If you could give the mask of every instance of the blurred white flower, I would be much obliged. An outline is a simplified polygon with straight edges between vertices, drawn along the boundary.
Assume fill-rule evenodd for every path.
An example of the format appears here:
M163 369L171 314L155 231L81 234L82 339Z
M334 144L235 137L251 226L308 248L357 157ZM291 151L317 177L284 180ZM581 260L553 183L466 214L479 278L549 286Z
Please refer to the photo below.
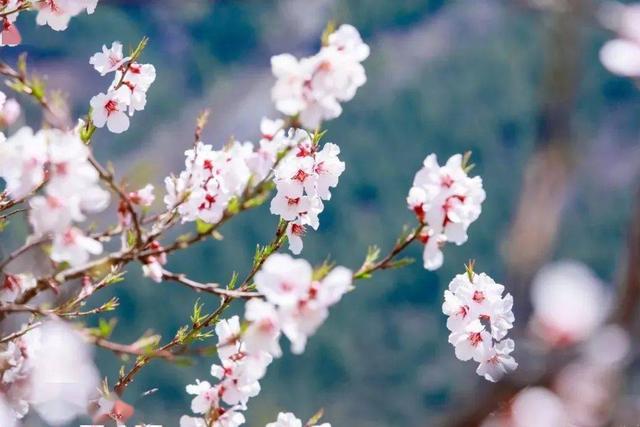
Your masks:
M640 4L629 5L615 4L613 5L605 5L601 14L601 20L614 31L618 34L619 38L614 39L606 43L602 48L600 52L600 59L604 66L611 72L622 76L636 78L640 77Z
M55 31L62 31L67 29L70 19L84 11L91 15L95 10L98 0L48 0L35 3L35 6L38 11L36 21L38 25L47 25Z
M587 338L601 325L609 311L610 296L603 284L587 266L574 261L560 261L543 267L534 278L531 289L531 295L534 312L531 327L536 334L551 345L563 345L578 342Z
M537 427L541 426L550 427L566 427L570 425L564 405L561 399L554 393L543 387L532 387L524 390L516 396L511 406L511 418L515 427Z
M8 127L14 124L17 120L21 113L21 108L19 103L15 99L11 98L11 99L6 100L0 108L0 126L4 127Z
M66 261L73 266L78 266L85 263L89 260L90 255L97 255L101 253L103 248L100 242L87 236L79 228L71 227L65 231L54 236L51 253L51 260L58 262Z
M32 369L29 376L30 392L28 400L43 419L51 425L57 426L65 425L77 417L87 413L89 402L95 398L101 379L92 359L92 348L84 342L80 335L65 323L58 321L49 321L39 328L31 331L24 336L24 341L27 348L37 348L30 356L29 363Z
M0 175L6 182L6 191L13 200L23 198L44 181L45 165L48 159L46 141L42 132L35 133L28 127L23 127L5 140L4 135L0 134Z

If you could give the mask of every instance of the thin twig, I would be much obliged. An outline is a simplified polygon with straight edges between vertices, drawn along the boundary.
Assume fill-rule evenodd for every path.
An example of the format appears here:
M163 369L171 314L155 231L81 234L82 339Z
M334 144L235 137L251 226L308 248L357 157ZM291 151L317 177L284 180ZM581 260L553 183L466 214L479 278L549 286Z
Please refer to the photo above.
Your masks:
M181 284L198 292L205 292L232 298L248 298L261 297L262 295L258 292L247 292L230 289L220 288L218 283L201 283L190 279L184 274L178 274L162 269L163 279L170 280Z

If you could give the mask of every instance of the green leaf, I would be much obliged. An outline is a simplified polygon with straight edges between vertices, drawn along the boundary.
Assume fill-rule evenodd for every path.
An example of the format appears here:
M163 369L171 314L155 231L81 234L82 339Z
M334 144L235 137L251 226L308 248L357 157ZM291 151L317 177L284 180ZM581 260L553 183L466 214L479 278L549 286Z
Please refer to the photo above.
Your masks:
M336 31L336 22L333 20L329 20L322 34L321 39L322 46L327 46L329 42L329 36Z
M133 230L128 230L127 233L127 243L128 247L133 248L136 244L137 239L136 235Z
M194 304L194 305L190 319L193 324L199 323L202 318L203 318L202 311L204 304L200 302L200 299L197 299Z
M407 257L403 258L391 261L390 262L385 264L385 268L388 269L398 269L412 264L416 261L415 260L414 258Z
M330 261L329 259L326 259L322 264L314 269L313 274L313 280L318 281L322 280L334 267L335 263Z
M95 328L89 328L88 330L90 334L98 338L108 339L112 334L114 330L117 323L117 318L113 318L108 321L101 317L98 322L98 326Z
M474 283L473 282L473 280L475 275L474 270L475 264L475 260L471 259L470 259L466 265L465 263L465 270L470 282Z
M321 408L306 422L305 427L310 426L315 426L320 420L323 416L324 414L324 410L325 409Z
M236 286L238 281L239 276L237 272L233 271L232 276L228 284L227 285L227 289L235 289Z
M210 232L213 228L213 225L205 222L200 219L196 219L196 230L198 234L206 234Z

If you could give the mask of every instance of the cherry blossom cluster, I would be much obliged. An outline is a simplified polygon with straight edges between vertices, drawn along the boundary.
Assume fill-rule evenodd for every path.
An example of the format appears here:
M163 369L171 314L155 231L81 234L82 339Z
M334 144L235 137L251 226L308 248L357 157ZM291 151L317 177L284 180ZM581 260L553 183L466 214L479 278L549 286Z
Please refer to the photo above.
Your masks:
M36 23L41 26L46 25L56 31L62 31L67 29L70 19L86 11L88 15L94 13L97 6L98 0L45 0L39 1L17 0L4 0L0 2L0 13L5 14L2 19L2 30L0 33L0 46L17 46L21 41L20 33L15 23L21 11L32 7L37 10Z
M241 337L241 327L238 315L226 320L222 320L217 323L215 329L218 340L218 354L221 364L212 364L211 369L211 375L218 381L213 385L208 381L199 381L186 387L187 393L195 396L191 403L191 411L199 417L193 417L185 415L180 419L180 427L236 427L245 423L245 418L242 411L246 410L246 405L249 399L256 396L260 391L259 380L265 375L267 366L272 362L272 357L266 352L249 352Z
M278 341L283 333L292 343L292 353L299 354L304 351L308 337L318 329L328 316L328 308L339 301L344 293L352 289L352 272L344 267L336 267L321 280L314 280L312 267L307 261L284 254L274 254L267 259L255 278L256 289L262 293L265 299L252 298L245 304L245 315L246 325L241 326L238 316L218 322L215 329L218 340L217 350L221 363L212 365L211 374L218 382L213 385L207 381L199 381L187 387L186 392L195 396L192 401L191 410L202 417L183 416L180 421L180 427L200 427L208 425L216 427L236 427L246 422L243 414L248 400L260 392L260 382L273 358L283 355Z
M366 73L361 63L369 56L369 48L362 40L357 30L352 25L342 25L334 32L329 34L325 44L316 55L299 59L290 54L281 54L271 58L272 71L277 80L272 90L272 98L278 111L288 116L297 117L302 126L312 130L319 127L322 121L337 118L342 112L341 102L349 101L353 98L358 88L366 82Z
M479 363L476 373L488 380L494 382L500 379L504 374L517 368L517 364L511 355L514 350L514 343L512 339L505 338L509 330L513 327L514 317L512 310L513 298L509 293L503 296L505 288L483 273L475 274L469 266L466 274L458 274L450 283L449 288L444 294L443 313L448 316L447 327L450 331L449 341L455 348L456 357L463 361L473 360Z
M295 144L294 148L285 156L276 168L274 180L277 192L271 202L270 209L273 214L278 215L284 220L288 222L286 231L291 252L298 255L303 247L302 237L305 233L307 225L316 231L319 226L319 215L324 209L323 200L329 200L331 196L330 189L337 186L340 176L345 169L345 164L337 158L341 149L335 144L326 142L320 150L318 144L306 131L299 129L290 133Z
M608 4L602 16L605 26L610 27L619 37L606 43L602 48L600 52L600 58L604 66L611 72L618 75L634 78L640 78L640 4L625 5L621 4Z
M265 300L252 299L246 303L245 318L251 322L244 336L248 349L268 352L276 358L281 354L278 342L281 332L291 341L291 351L296 354L300 354L304 351L308 337L314 334L328 316L329 307L339 302L343 295L352 289L352 273L349 269L339 266L334 268L321 280L315 280L313 269L305 259L295 259L285 254L274 254L267 259L255 278L255 287L264 295Z
M211 224L220 221L231 199L242 194L248 183L251 176L251 171L248 165L248 161L253 155L253 147L251 143L242 143L238 141L233 141L220 150L215 150L212 145L199 142L191 149L185 151L185 169L177 177L173 176L165 178L166 194L164 200L168 210L177 209L182 221L186 222L198 220Z
M463 155L457 154L452 156L443 167L439 165L435 154L431 154L425 158L422 167L414 177L413 185L409 192L407 199L408 206L416 215L421 224L426 225L420 235L420 239L425 245L423 256L424 267L428 270L435 270L441 267L443 260L443 254L441 250L445 243L450 242L461 245L468 240L467 229L479 216L481 212L481 205L485 198L485 193L480 176L470 178L465 168Z
M83 340L81 336L65 323L60 321L47 321L42 327L30 331L23 336L0 346L0 388L3 402L7 407L7 418L12 421L23 418L28 412L31 404L48 425L62 425L85 413L87 401L95 397L100 379L98 372L93 363L91 349Z
M216 223L221 220L231 200L242 195L250 183L258 184L270 177L278 158L292 148L297 148L296 154L307 158L315 168L313 158L318 155L317 171L309 170L309 174L313 173L308 182L323 176L320 185L334 185L326 175L333 171L334 165L327 152L316 154L314 145L310 136L306 131L299 129L284 130L285 121L263 118L260 127L262 135L257 148L250 142L231 141L218 151L211 145L200 142L185 152L185 169L177 176L170 176L165 179L166 194L164 201L169 210L177 209L183 223L198 220L211 224ZM295 155L287 155L275 171L276 178L284 173L288 166L294 167ZM286 216L292 220L297 218ZM328 193L328 188L323 194Z
M318 425L305 424L292 413L289 412L285 413L279 413L276 421L268 424L264 427L327 427L331 427L331 424L325 423Z
M133 116L136 111L142 111L146 105L146 93L156 78L156 70L152 64L141 64L133 61L131 57L124 56L122 43L115 41L109 49L103 45L102 51L93 55L89 61L100 74L104 76L110 73L114 73L114 79L106 94L101 93L93 97L90 102L92 110L91 116L92 122L96 127L101 128L105 126L113 133L121 133L127 130L130 124L129 116Z
M86 262L91 254L100 254L103 246L97 241L87 236L73 224L85 220L85 214L99 212L108 206L110 194L98 185L99 174L89 161L89 150L74 130L68 132L55 129L40 130L36 133L24 126L0 145L0 175L6 182L6 191L9 197L16 200L26 197L40 186L44 186L44 194L32 197L29 201L29 220L36 238L44 237L52 239L51 259L57 262L65 261L75 266Z

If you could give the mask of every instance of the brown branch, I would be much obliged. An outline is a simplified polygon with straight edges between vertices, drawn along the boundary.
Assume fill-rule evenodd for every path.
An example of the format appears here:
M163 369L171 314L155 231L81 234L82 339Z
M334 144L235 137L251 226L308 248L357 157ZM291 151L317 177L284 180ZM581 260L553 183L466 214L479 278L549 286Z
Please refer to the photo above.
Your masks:
M115 342L102 338L98 338L88 335L87 340L98 347L106 349L120 355L125 354L129 355L149 357L166 359L170 361L175 359L175 355L169 351L151 350L140 348L137 343L127 344L123 344Z
M42 91L36 90L36 86L34 84L23 71L24 70L17 71L3 61L0 61L0 75L7 77L20 85L21 90L16 90L13 88L17 93L23 93L28 95L38 103L45 112L49 114L49 119L46 114L43 114L43 120L53 127L62 129L67 127L66 119L57 115L59 114L53 109L46 96L43 89ZM21 60L26 62L26 54L22 55Z
M16 339L22 336L32 330L40 326L41 326L42 322L38 321L39 322L31 323L29 324L20 330L6 336L0 339L0 344L15 340Z
M262 256L255 261L250 271L238 288L238 292L247 292L251 285L253 278L265 262L269 255L279 249L284 241L287 223L282 220L276 231L276 234L269 246L270 251L265 251ZM228 296L222 296L219 307L213 312L193 324L185 336L193 336L201 330L210 326L216 322L221 314L228 308L235 299ZM143 356L137 359L132 368L124 375L120 378L114 387L114 392L121 396L128 385L132 382L139 371L148 364L152 357L148 356ZM176 335L171 341L160 348L160 351L172 351L176 348L184 345L183 341Z
M131 217L136 236L136 247L142 243L142 232L137 213L130 198L124 190L120 186L116 184L113 175L98 163L99 162L90 154L88 160L96 170L103 181L118 195L120 199L125 205Z
M390 252L382 259L369 265L366 260L358 270L353 275L353 279L356 280L368 277L372 273L378 270L384 270L392 267L394 258L398 255L420 236L420 233L425 229L426 224L422 223L409 233L407 237L399 239Z
M619 289L617 308L614 313L616 321L628 329L632 329L637 318L637 313L640 300L640 191L638 191L636 196L634 212L629 226L627 248L625 275L622 283Z
M258 292L249 292L230 289L220 288L218 283L201 283L190 279L184 274L177 274L163 269L163 279L174 281L198 292L205 292L227 297L230 298L247 298L261 297L262 295Z
M0 262L0 271L4 270L4 268L14 260L24 253L33 248L50 240L49 238L45 237L41 237L25 244L19 248L10 253L7 257Z

